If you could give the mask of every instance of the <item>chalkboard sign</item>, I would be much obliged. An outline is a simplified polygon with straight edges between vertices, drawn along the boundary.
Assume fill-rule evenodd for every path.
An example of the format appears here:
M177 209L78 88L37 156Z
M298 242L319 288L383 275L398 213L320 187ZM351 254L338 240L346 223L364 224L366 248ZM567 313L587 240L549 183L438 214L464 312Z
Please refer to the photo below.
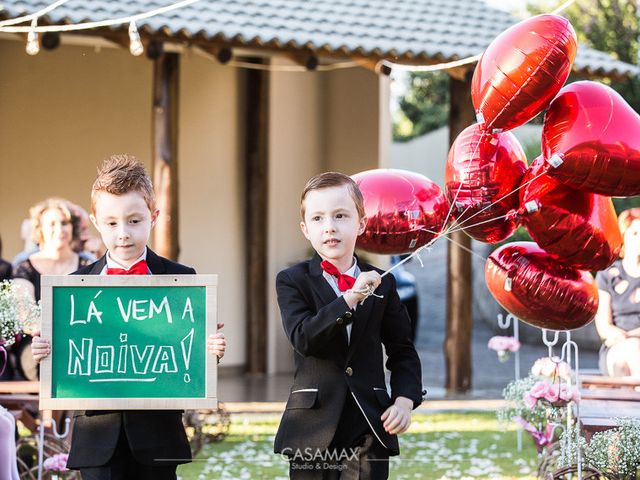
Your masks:
M205 350L207 337L216 330L216 275L190 275L78 276L42 276L42 337L50 340L52 353L41 362L40 409L161 409L216 408L217 360Z

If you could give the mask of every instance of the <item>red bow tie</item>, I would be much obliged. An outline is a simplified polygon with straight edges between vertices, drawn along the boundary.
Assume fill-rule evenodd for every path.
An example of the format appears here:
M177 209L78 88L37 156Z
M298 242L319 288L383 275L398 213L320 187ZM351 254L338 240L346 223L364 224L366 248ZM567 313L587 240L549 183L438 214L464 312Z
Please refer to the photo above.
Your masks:
M325 260L320 263L322 269L327 273L337 278L338 289L343 292L350 289L354 284L356 279L350 275L342 274L339 272L338 268L328 261Z
M129 269L117 268L107 268L107 275L148 275L149 271L146 260L143 259L133 265Z

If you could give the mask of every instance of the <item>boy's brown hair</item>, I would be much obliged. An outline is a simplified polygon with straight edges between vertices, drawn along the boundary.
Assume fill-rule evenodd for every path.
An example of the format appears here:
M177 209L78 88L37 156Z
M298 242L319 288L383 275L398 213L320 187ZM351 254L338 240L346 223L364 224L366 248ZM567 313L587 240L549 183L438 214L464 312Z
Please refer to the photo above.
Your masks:
M324 172L309 179L303 190L301 197L300 209L303 222L305 219L305 206L304 201L307 195L311 191L334 187L347 186L350 194L355 204L359 219L362 219L365 215L363 195L357 183L350 177L344 174L337 172Z
M103 163L99 169L97 177L92 187L91 196L91 211L95 216L95 204L98 192L106 192L115 195L122 195L134 191L139 192L143 197L149 209L153 213L156 209L156 201L155 194L151 180L148 175L143 164L133 155L123 154L109 156Z

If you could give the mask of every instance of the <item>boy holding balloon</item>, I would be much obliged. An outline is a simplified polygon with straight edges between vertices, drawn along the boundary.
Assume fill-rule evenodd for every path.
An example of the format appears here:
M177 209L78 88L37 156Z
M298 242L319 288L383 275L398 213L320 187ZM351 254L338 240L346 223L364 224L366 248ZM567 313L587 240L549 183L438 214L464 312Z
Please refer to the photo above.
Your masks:
M422 401L420 362L412 341L410 319L398 296L393 275L382 277L377 269L358 260L354 255L356 238L366 230L362 193L353 179L340 173L326 172L310 179L304 189L301 200L301 230L316 252L312 258L280 272L275 280L284 329L295 351L296 372L292 389L275 440L275 452L289 457L291 478L337 478L341 475L363 479L382 479L388 477L388 457L399 453L397 434L403 433L409 427L412 410ZM385 383L382 344L388 356L386 366L391 371L389 396Z

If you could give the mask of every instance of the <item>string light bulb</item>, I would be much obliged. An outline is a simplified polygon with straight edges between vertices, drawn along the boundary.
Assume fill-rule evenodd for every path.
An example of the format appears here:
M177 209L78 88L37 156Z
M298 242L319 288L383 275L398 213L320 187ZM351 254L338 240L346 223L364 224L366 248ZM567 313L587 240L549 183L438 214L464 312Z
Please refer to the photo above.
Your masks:
M39 53L40 49L39 39L38 34L35 30L37 23L37 17L32 20L30 32L29 30L27 37L26 53L33 56Z
M130 44L129 48L130 52L133 56L141 56L144 52L144 47L141 41L140 37L135 21L131 21L129 25L128 33L129 33Z

